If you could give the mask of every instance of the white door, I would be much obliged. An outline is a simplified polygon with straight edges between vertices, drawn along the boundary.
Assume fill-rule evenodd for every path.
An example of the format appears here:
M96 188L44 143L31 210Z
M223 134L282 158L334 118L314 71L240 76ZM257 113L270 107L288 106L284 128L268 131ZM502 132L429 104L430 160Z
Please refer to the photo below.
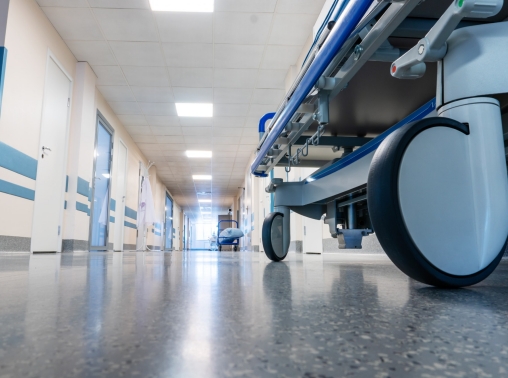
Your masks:
M303 237L303 253L315 253L319 254L323 252L323 229L322 231L323 224L323 220L316 220L305 217L303 217L304 236Z
M124 232L124 222L125 208L127 161L127 147L120 141L117 154L117 159L116 192L115 227L114 251L119 251L123 250Z
M62 244L62 223L64 206L67 157L68 125L72 82L55 61L52 57L48 57L43 104L36 184L32 230L31 252L61 252Z

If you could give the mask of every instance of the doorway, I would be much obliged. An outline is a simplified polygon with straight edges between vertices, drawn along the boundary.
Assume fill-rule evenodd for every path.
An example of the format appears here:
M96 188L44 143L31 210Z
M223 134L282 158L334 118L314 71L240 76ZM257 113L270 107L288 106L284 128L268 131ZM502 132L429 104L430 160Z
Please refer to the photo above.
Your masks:
M120 139L120 143L118 144L117 159L116 188L115 228L114 237L114 251L122 251L124 242L124 224L125 212L126 190L127 166L128 151L126 146Z
M110 203L111 172L113 144L113 129L105 120L99 112L97 119L96 140L94 155L94 172L92 188L92 192L90 236L90 250L108 250L108 245L109 227L110 219L109 215Z
M72 80L61 67L52 55L48 54L42 114L37 170L32 229L31 252L62 252L62 224L65 196L68 134L72 84Z
M165 205L165 237L164 250L169 251L173 249L173 201L167 192L166 194Z

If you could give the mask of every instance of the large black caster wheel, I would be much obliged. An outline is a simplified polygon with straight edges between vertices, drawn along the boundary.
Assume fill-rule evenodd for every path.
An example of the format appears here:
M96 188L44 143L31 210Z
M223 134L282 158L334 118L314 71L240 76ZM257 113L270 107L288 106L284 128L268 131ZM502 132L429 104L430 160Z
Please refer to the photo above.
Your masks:
M236 246L234 246L234 252L237 252L238 251L238 247Z
M223 251L222 250L222 246L220 244L218 248L219 252Z
M374 155L368 178L368 203L371 222L381 245L394 264L410 277L423 283L441 287L461 287L476 284L490 275L501 260L507 245L507 226L495 221L503 211L505 205L503 196L488 195L487 185L494 185L474 178L475 170L481 174L481 169L473 164L486 164L470 158L474 148L471 144L469 126L447 118L427 118L407 125L389 135L382 143ZM498 180L505 180L506 174ZM496 158L491 161L498 164Z
M283 248L283 219L284 215L281 213L271 213L265 218L262 229L262 241L266 256L271 260L276 262L281 261L286 257L288 250Z

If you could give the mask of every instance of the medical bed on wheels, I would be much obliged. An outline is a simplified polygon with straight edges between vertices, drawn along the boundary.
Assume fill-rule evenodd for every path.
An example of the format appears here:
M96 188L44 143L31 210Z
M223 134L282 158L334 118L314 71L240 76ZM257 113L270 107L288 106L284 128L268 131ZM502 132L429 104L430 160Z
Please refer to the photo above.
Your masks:
M290 211L315 219L324 219L333 237L338 239L339 248L361 248L363 238L374 232L384 250L397 267L414 279L427 284L443 287L462 287L480 282L491 274L503 256L508 241L508 183L501 113L508 108L508 21L508 10L502 0L394 1L350 0L333 9L334 19L312 47L299 75L276 113L264 118L260 128L262 135L251 170L254 176L266 177L278 166L284 166L287 172L294 166L311 166L312 150L343 151L341 158L332 158L304 181L289 182L273 177L266 191L274 194L274 210L263 222L262 240L266 255L273 261L282 261L288 253L290 238ZM266 118L272 119L264 131Z

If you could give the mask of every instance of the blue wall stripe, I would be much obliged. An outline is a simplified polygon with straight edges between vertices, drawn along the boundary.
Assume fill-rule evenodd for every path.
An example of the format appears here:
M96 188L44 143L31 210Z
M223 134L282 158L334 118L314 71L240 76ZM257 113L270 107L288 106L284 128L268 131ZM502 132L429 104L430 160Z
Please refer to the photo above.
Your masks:
M126 216L135 220L137 220L137 212L134 210L126 206L125 207L125 216Z
M115 217L111 216L110 217L110 221L111 223L115 223Z
M110 207L111 211L116 211L116 202L115 200L111 198L110 201Z
M124 221L124 226L135 229L137 229L137 225L126 221Z
M1 115L2 102L3 92L4 86L5 74L7 55L7 49L4 47L0 47L0 113Z
M64 201L64 209L67 209L67 201Z
M86 213L89 217L90 215L90 210L88 206L88 205L78 202L76 202L76 210L79 211Z
M0 180L0 192L26 199L31 200L33 201L35 197L35 191L31 189L20 186L3 180ZM5 215L7 214L2 214Z
M89 182L79 177L77 179L77 193L87 197L90 195Z
M34 180L36 179L37 169L37 160L4 143L0 142L0 166Z
M66 185L65 192L68 192L68 187L69 177L70 176L66 175Z

